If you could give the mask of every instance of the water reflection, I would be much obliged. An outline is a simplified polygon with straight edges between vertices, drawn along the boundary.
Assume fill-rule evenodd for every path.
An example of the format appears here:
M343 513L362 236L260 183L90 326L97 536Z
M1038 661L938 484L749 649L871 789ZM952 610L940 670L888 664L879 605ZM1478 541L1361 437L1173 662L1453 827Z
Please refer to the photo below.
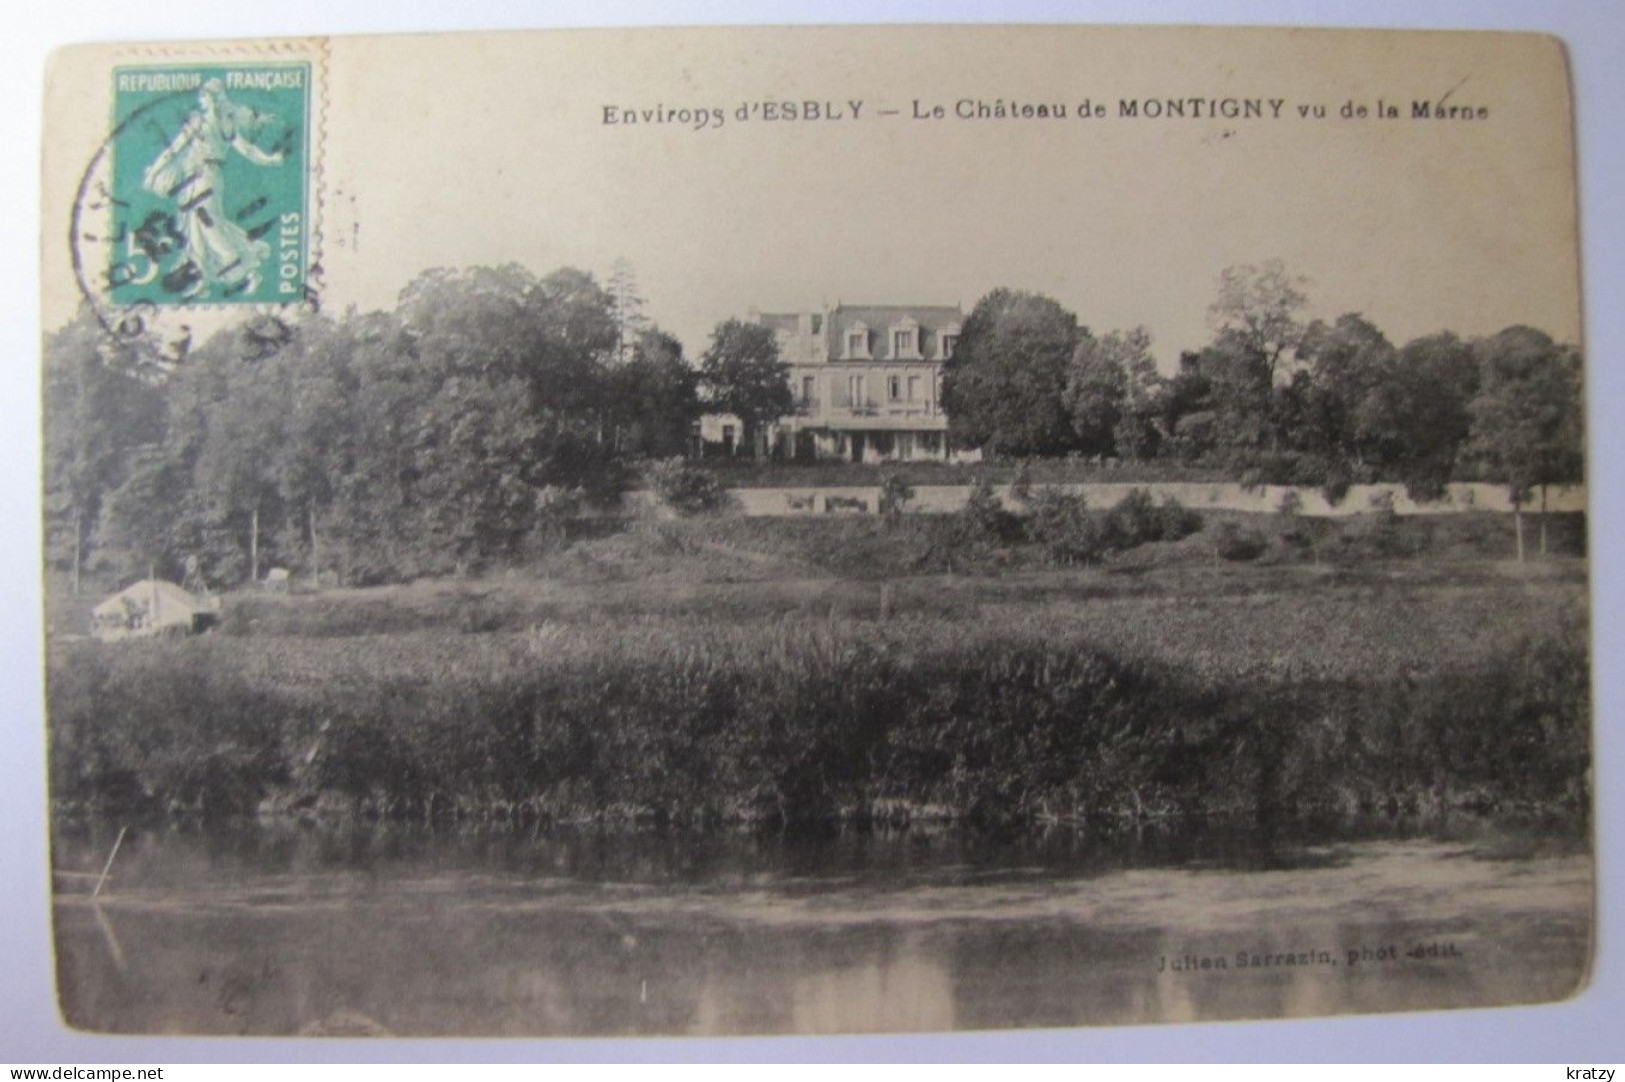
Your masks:
M101 900L92 903L79 871L100 866L115 831L98 823L58 827L56 932L61 1006L72 1025L97 1030L164 1033L631 1034L887 1031L1265 1017L1540 1001L1574 991L1589 959L1592 871L1584 833L1463 821L1428 825L1383 823L1289 836L1230 828L1092 835L1063 831L999 838L962 831L842 832L812 839L743 833L678 834L347 827L248 826L208 831L173 827L130 831ZM1330 953L1333 964L1285 962Z

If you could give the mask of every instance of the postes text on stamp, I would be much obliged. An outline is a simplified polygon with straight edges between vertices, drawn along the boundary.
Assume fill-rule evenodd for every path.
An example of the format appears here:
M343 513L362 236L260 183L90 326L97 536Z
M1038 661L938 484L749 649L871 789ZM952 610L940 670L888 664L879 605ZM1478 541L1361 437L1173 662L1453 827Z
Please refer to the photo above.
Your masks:
M126 67L115 70L107 261L103 294L116 310L187 305L285 304L303 301L310 264L310 65L287 62Z

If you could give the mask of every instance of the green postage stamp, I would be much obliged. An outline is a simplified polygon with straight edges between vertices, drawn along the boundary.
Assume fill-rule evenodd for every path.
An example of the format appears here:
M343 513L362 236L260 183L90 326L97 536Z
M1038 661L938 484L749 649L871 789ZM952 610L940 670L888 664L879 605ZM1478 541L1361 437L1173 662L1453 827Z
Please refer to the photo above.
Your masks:
M272 63L121 67L114 70L111 211L105 294L114 307L239 304L286 304L303 299L310 262L310 64Z

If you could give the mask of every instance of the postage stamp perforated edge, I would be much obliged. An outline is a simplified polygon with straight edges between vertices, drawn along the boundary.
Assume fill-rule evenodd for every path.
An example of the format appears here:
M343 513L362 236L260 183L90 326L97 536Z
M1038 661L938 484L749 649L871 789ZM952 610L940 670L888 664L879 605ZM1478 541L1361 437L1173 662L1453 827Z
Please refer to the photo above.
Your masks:
M235 315L284 315L295 310L319 310L324 283L325 213L327 200L326 143L328 133L330 50L327 37L262 41L236 41L175 44L132 44L113 47L107 58L107 132L83 170L69 223L70 255L80 293L108 330L124 340L144 345L162 356L174 348L174 339L190 334L190 324L227 308ZM308 71L304 170L305 244L302 290L298 296L279 301L264 300L226 305L177 297L160 304L144 301L129 305L114 304L106 247L113 233L105 207L94 207L99 194L110 194L116 115L115 72L149 67L218 66L234 62L303 63Z

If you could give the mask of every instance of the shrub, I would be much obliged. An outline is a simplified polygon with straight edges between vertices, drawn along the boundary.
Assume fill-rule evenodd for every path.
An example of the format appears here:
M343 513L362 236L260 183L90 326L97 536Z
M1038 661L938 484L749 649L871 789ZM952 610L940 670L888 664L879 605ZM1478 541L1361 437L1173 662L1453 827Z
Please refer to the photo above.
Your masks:
M646 471L647 482L664 504L684 516L716 513L724 509L729 503L728 493L719 480L709 472L692 467L679 457L653 462Z
M1156 507L1147 490L1137 488L1132 490L1107 512L1105 519L1105 531L1114 548L1127 549L1152 540L1160 540L1162 535L1162 523Z
M287 779L281 736L284 727L294 725L293 714L275 693L253 684L240 665L221 666L203 642L139 642L112 649L91 647L73 654L71 664L53 660L47 689L53 800L82 809L189 812L215 818L251 812L266 791Z
M1328 468L1320 486L1321 493L1330 505L1335 506L1339 505L1347 495L1355 480L1353 472L1345 462L1335 462Z
M1044 548L1047 557L1051 562L1064 565L1095 562L1106 553L1105 539L1098 523L1088 511L1085 497L1053 487L1044 487L1033 493L1028 502L1030 514L1026 526L1029 538Z
M522 554L531 558L553 552L563 547L567 539L570 521L579 513L585 495L581 490L547 484L536 492L533 521L521 547Z
M1344 459L1319 454L1289 451L1273 452L1243 451L1232 457L1227 465L1247 488L1255 488L1267 485L1286 485L1318 488L1332 506L1340 504L1353 485L1370 483L1376 478L1372 467L1356 464Z
M1012 500L1023 505L1030 504L1033 493L1033 472L1031 459L1023 458L1020 462L1010 484L1010 495Z
M1222 522L1219 526L1215 536L1215 551L1222 559L1239 562L1255 560L1266 550L1266 541L1256 530L1239 528L1234 522Z
M1135 488L1107 513L1103 533L1112 548L1126 549L1154 541L1176 541L1200 530L1204 521L1199 513L1187 508L1176 499L1169 497L1159 506L1154 504L1147 490Z
M1193 509L1187 508L1177 499L1171 496L1165 499L1158 512L1161 526L1161 539L1167 541L1175 541L1199 532L1205 524L1202 515Z
M901 514L905 509L908 502L912 501L916 495L914 487L901 475L894 473L888 473L882 477L880 488L879 509L882 514L891 517Z
M1282 496L1276 511L1285 524L1280 534L1281 541L1289 553L1299 555L1314 549L1314 532L1302 517L1303 500L1297 489L1288 489Z
M1013 516L1005 509L986 479L977 481L972 487L965 504L958 513L958 520L966 540L988 544L1001 543L1009 537L1015 524Z
M1145 489L1134 489L1115 506L1101 515L1088 513L1085 497L1055 487L1038 490L1028 501L1030 514L1026 526L1029 539L1043 546L1050 561L1059 564L1093 563L1116 551L1127 550L1152 541L1178 540L1201 529L1202 517L1172 498L1157 506Z

